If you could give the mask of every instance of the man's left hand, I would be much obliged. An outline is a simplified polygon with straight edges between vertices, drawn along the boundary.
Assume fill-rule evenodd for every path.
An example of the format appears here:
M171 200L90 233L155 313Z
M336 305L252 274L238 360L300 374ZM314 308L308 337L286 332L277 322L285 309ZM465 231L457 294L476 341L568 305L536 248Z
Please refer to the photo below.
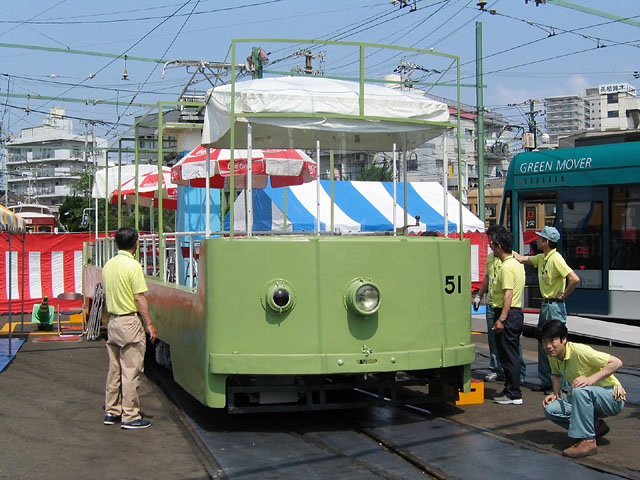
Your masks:
M577 378L572 382L572 386L577 388L582 387L589 386L593 385L593 382L590 377L581 376Z

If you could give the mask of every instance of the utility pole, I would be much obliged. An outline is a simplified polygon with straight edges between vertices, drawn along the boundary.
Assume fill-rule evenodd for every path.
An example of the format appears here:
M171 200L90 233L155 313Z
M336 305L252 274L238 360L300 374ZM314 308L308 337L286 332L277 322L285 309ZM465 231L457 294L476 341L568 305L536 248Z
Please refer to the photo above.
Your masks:
M312 50L306 49L302 50L295 52L294 56L305 56L305 67L296 67L296 72L301 73L308 75L324 75L323 65L325 58L325 53L321 52L317 54L313 54ZM316 70L313 70L313 65L312 61L317 57L320 61L320 69Z
M482 49L482 22L476 22L476 84L477 106L477 142L478 164L478 216L484 223L485 219L485 194L484 165L484 116L483 93L483 69L482 60L483 56Z
M528 151L537 149L537 130L536 117L539 112L535 110L535 102L538 100L530 99L528 100L530 108L528 113L526 114L528 123L528 130L531 135L532 133L533 141L533 149L529 148L528 147Z

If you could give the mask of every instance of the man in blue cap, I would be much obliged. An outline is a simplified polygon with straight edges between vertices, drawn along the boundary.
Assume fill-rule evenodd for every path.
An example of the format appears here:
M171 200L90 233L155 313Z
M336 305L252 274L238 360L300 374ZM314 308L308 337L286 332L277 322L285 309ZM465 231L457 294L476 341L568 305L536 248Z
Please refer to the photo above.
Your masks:
M542 252L534 256L524 256L514 253L515 258L523 264L531 265L538 270L539 286L543 299L538 322L538 330L547 322L551 320L558 320L566 324L566 309L564 301L575 289L580 281L579 277L567 264L562 255L557 252L557 244L561 235L555 227L545 226L542 230L535 233L539 236L536 241L538 249ZM539 340L538 345L538 375L542 384L533 387L533 391L542 391L549 395L553 391L551 371L547 356Z

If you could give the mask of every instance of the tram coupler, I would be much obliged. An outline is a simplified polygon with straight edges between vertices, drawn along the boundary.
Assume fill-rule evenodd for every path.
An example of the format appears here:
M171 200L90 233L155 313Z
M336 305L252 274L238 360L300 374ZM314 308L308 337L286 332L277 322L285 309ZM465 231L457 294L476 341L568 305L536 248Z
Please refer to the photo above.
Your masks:
M54 307L49 305L47 295L43 299L42 303L34 305L32 315L32 323L38 323L38 330L51 331L53 327L54 314L55 310Z

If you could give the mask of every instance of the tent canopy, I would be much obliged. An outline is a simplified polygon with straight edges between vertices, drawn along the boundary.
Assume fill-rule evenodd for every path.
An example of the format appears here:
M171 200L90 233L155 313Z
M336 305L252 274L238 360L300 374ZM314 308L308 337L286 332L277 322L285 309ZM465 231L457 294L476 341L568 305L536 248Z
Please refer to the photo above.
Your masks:
M447 105L423 96L377 85L369 84L364 85L364 115L376 118L365 120L357 118L360 114L360 84L356 82L315 77L279 77L258 79L235 83L235 112L237 116L235 143L235 148L247 148L247 122L251 121L254 146L262 148L316 148L316 142L320 141L321 148L376 151L392 151L394 142L399 150L415 148L429 140L438 136L449 127L441 124L449 121L449 111ZM202 140L202 145L221 148L230 148L231 106L231 84L209 89ZM241 117L243 113L252 114L277 114L282 116ZM424 124L419 121L436 122L440 125Z
M335 181L334 186L335 207L334 212L334 227L344 233L353 232L368 232L393 231L393 184L389 182L345 181ZM426 230L444 232L444 188L437 182L409 182L407 187L408 193L408 224L416 225L416 216L420 216L419 226L411 227L409 232L418 232ZM287 221L289 230L293 227L293 231L313 231L316 224L316 192L314 184L306 184L287 188ZM284 189L268 187L263 190L253 190L254 216L253 231L284 230ZM321 229L325 231L330 228L330 196L331 186L329 180L321 180L321 206L320 211ZM448 233L459 231L460 210L458 201L447 192L449 222ZM465 232L484 232L484 223L463 206L463 227ZM235 206L234 229L245 230L245 191L236 200ZM395 228L402 227L404 206L403 199L398 199ZM228 214L225 220L225 228L229 226ZM398 190L402 192L403 184L398 183Z
M96 171L92 188L92 198L104 199L114 191L118 189L118 166L101 169ZM135 165L124 165L120 167L121 169L121 184L124 184L135 177ZM148 173L158 171L157 165L138 165L138 175L139 177Z

